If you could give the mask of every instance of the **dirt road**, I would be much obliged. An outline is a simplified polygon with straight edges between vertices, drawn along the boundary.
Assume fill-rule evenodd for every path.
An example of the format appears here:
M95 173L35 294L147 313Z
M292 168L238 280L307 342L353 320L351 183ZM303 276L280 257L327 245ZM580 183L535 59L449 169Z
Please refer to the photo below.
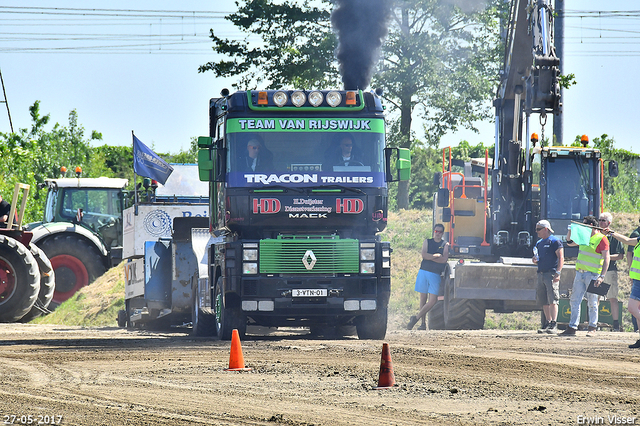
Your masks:
M490 331L457 332L391 331L387 334L397 386L387 390L372 390L377 384L383 342L379 341L309 339L293 332L278 331L268 336L248 336L241 342L245 361L251 372L223 372L229 361L230 343L192 338L186 332L158 333L107 328L93 329L43 325L0 324L0 423L27 424L30 417L41 424L85 425L419 425L587 424L589 417L606 424L640 424L640 351L626 348L637 338L637 334L601 332L596 338L587 338L582 331L577 338L552 337L529 331Z

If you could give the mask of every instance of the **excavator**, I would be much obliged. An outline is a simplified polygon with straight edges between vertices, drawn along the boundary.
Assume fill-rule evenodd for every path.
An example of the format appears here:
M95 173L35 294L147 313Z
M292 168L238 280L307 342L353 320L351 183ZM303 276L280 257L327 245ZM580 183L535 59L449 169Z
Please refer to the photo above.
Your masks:
M485 152L485 157L465 162L451 158L451 149L442 150L442 172L437 174L439 189L434 196L434 223L445 224L445 238L450 244L450 256L458 259L450 262L444 274L441 299L429 313L429 327L433 329L478 329L483 327L486 308L502 313L539 310L536 304L536 268L532 267L532 251L536 241L535 225L540 218L549 220L558 237L563 237L571 221L581 221L585 215L599 215L603 208L603 188L606 163L609 176L617 177L618 169L615 161L604 161L598 149L588 147L588 138L583 136L583 147L545 146L545 138L530 132L531 122L537 116L543 131L548 117L561 115L560 61L556 54L553 30L554 12L550 0L514 0L510 3L509 18L506 33L504 61L494 102L495 114L495 145L493 153ZM561 276L560 293L567 294L575 274L575 268L565 267ZM570 257L578 253L565 248L565 256Z

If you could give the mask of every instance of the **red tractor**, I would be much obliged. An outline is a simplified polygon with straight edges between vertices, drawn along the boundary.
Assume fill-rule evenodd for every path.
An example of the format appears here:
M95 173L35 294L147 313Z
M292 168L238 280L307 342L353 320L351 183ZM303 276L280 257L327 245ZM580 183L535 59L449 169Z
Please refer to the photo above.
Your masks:
M22 220L30 185L16 183L7 222L0 223L0 322L27 322L36 317L48 312L48 307L52 300L55 287L54 272L50 261L41 249L30 242L34 234L22 229ZM21 194L21 204L19 209L16 208Z

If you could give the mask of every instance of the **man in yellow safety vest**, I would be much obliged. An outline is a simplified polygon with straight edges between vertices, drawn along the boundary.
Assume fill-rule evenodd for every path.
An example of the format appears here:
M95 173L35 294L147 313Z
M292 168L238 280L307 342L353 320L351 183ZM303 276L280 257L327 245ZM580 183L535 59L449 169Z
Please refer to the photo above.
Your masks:
M625 244L633 247L633 255L629 271L629 275L632 280L632 286L628 301L628 310L637 321L640 322L640 237L627 237L612 231L608 228L603 231L617 240ZM629 345L629 348L634 349L640 348L640 338L633 344Z
M591 235L587 244L580 244L578 256L576 262L576 275L573 284L570 301L571 315L569 326L560 336L575 336L580 317L580 308L583 297L586 295L589 313L589 323L587 336L595 336L598 320L598 295L586 292L591 281L595 281L595 286L599 286L604 280L610 261L609 242L605 235L597 229L598 221L594 216L585 216L582 223L592 227ZM576 246L579 245L571 240L571 228L567 235L567 246Z

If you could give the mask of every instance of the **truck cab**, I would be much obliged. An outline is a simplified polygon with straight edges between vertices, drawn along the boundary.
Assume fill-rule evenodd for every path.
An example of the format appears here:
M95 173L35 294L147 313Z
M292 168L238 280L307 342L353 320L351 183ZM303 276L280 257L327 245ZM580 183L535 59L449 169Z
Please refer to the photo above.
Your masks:
M410 160L407 150L386 148L384 110L376 93L339 90L308 91L294 90L269 90L265 91L241 91L210 100L210 136L200 138L199 166L202 180L211 182L211 230L216 239L209 248L209 277L201 277L198 289L202 302L198 309L215 317L215 334L228 339L233 327L244 333L247 324L267 326L307 326L314 330L355 325L361 338L383 338L386 332L387 308L390 290L390 243L381 241L377 234L385 228L387 219L388 182L408 178Z

